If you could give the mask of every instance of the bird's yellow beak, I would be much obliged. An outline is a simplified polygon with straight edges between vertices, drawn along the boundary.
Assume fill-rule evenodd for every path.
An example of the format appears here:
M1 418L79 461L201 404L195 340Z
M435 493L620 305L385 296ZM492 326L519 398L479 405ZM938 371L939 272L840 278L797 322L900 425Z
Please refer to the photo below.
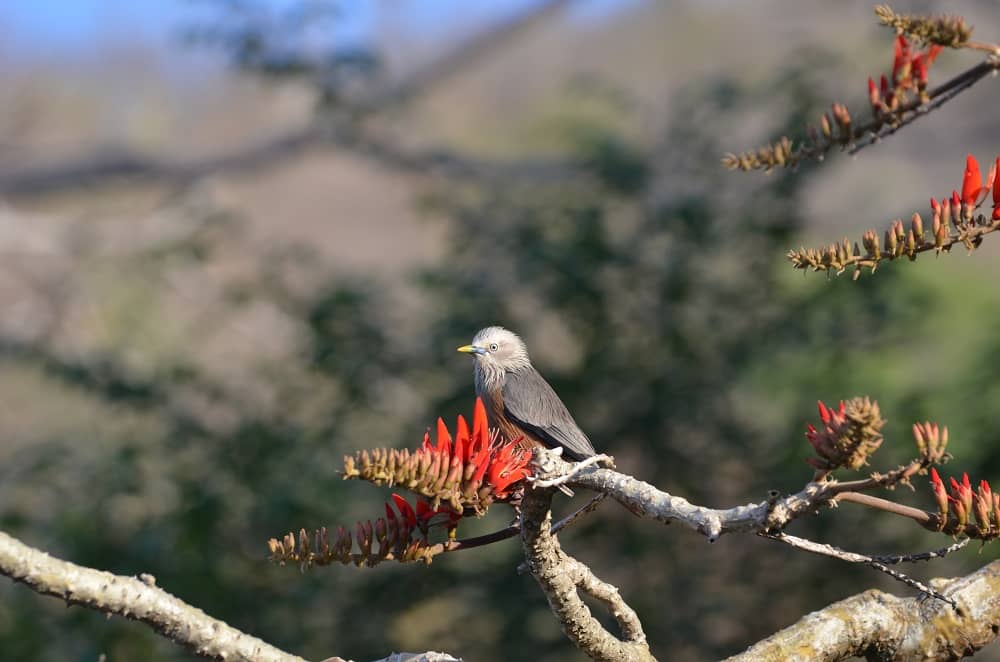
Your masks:
M474 345L466 345L458 348L457 349L458 352L473 354L481 354L485 353L484 349Z

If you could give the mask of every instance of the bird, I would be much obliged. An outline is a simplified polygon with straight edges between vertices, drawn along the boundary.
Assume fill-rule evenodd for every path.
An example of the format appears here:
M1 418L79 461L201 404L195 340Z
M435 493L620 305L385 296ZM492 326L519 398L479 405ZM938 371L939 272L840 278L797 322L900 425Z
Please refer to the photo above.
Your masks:
M522 439L523 445L534 444L553 449L561 448L564 459L578 461L597 454L590 440L577 424L565 405L553 389L532 365L525 344L518 335L501 326L489 326L477 332L471 344L459 347L458 351L472 355L474 362L475 392L483 401L491 427L498 428L506 439Z

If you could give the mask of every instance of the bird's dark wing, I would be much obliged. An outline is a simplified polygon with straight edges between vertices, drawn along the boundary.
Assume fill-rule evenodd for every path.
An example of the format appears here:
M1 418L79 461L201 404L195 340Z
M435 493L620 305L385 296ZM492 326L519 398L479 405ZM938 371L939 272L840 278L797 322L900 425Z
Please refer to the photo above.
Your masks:
M507 373L502 390L504 412L509 419L551 447L562 446L569 459L577 460L597 454L590 441L577 425L564 404L551 387L534 368L530 367L523 371Z

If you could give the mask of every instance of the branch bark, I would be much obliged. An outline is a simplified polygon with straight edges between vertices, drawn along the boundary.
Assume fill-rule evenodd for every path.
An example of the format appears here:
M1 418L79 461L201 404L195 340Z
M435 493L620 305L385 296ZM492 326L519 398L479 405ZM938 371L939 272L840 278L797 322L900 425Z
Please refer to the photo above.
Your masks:
M653 660L638 615L624 601L615 587L597 578L587 566L564 552L552 532L551 511L553 488L527 489L522 504L522 545L526 555L528 568L542 589L566 636L579 648L593 659L611 662ZM603 627L580 597L580 591L590 595L605 605L618 623L623 639L618 638Z
M780 530L794 519L840 501L854 502L876 509L907 517L930 530L940 530L938 515L864 494L843 491L842 484L835 481L810 482L799 492L783 496L774 491L767 500L726 509L715 509L694 505L682 497L671 495L646 482L610 469L591 466L578 470L561 460L549 460L551 466L540 477L550 482L588 489L607 494L638 516L668 524L676 521L704 535L713 542L726 533L763 533ZM976 537L974 526L968 525L963 532L971 537Z
M945 582L937 579L937 588L956 602L961 609L957 612L941 601L897 597L873 589L851 597L805 616L795 624L756 644L738 655L728 658L728 662L831 662L857 656L901 662L932 659L958 659L972 654L996 638L1000 616L1000 562L995 561L968 576Z
M303 658L285 652L261 640L244 633L186 603L157 587L152 576L126 577L85 567L57 559L0 531L0 573L26 585L36 592L61 598L68 604L77 604L109 614L116 614L145 624L167 638L206 658L234 662L304 662Z

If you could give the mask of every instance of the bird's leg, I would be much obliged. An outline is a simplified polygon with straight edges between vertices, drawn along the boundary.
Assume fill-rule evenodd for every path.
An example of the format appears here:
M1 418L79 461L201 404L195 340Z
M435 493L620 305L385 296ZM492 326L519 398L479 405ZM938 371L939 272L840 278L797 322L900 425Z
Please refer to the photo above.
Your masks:
M506 502L512 509L514 512L514 517L511 525L519 525L521 516L521 506L524 496L524 486L521 485L509 495Z

